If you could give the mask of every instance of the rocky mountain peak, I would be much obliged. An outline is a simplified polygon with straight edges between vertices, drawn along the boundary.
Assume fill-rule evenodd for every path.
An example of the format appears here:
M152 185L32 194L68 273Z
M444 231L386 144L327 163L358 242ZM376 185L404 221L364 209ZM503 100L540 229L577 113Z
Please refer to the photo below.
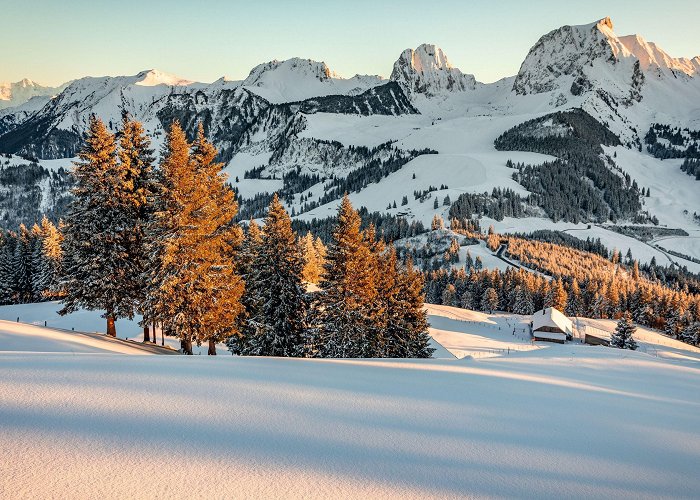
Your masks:
M408 94L423 94L430 96L445 92L474 90L476 81L473 75L462 73L459 69L452 66L442 49L431 44L422 44L415 49L407 49L403 51L394 65L390 79L401 84Z

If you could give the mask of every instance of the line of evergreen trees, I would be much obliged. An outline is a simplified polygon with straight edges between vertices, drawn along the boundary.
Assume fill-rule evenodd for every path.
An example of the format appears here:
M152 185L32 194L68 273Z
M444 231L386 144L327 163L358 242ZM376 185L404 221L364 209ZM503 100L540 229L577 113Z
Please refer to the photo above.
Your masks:
M673 338L696 345L700 342L698 331L700 327L700 294L689 290L687 284L677 289L677 284L667 285L655 275L658 266L649 264L641 268L630 255L623 260L616 250L609 259L592 253L549 243L493 234L488 236L490 248L494 249L502 243L508 245L506 254L525 268L517 270L509 268L504 272L497 270L482 270L470 259L463 268L454 268L451 262L444 261L444 267L426 272L426 301L484 311L502 310L519 314L528 314L551 305L571 316L618 319L628 311L636 323L660 329Z
M93 117L74 172L76 187L62 232L46 220L34 229L0 234L0 280L11 285L5 301L16 302L61 297L63 315L81 308L105 311L108 335L116 335L116 319L143 315L144 341L149 341L149 327L159 325L166 334L179 337L183 351L191 355L193 343L209 345L209 354L216 354L215 343L226 341L233 352L250 355L340 357L431 357L424 304L422 274L398 261L395 250L378 239L373 225L362 231L359 216L346 197L342 201L327 249L319 238L299 238L277 194L272 196L262 228L251 220L246 234L236 220L238 206L213 145L205 138L202 126L191 143L177 122L171 125L157 164L142 126L125 115L118 135L111 134L101 121ZM321 291L308 293L305 280L316 281Z
M421 273L414 270L410 262L403 266L398 260L394 248L377 239L373 225L362 231L360 216L352 207L347 196L342 199L332 236L326 249L318 236L315 240L308 234L300 240L293 230L291 220L275 195L261 229L251 221L241 252L241 274L246 284L246 292L243 298L246 311L237 333L228 339L229 348L234 354L315 357L430 357L433 351L429 344L426 315L422 308L423 297L423 282ZM307 293L303 283L305 278L316 278L320 290L315 293Z
M59 282L62 273L63 257L61 231L45 216L40 225L36 224L29 230L22 224L17 232L0 230L0 304L26 303L57 299L61 296Z

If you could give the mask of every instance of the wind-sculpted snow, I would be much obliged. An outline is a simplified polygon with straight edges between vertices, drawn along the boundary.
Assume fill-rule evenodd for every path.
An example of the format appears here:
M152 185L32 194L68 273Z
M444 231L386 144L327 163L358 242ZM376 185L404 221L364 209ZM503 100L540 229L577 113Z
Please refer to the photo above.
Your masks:
M45 497L102 498L166 497L171 498L267 497L284 498L462 498L466 497L621 498L694 497L700 486L695 464L700 460L700 436L697 429L699 369L696 360L664 361L643 353L595 347L558 346L494 358L451 360L310 360L265 358L99 355L1 354L0 365L0 490L5 498Z

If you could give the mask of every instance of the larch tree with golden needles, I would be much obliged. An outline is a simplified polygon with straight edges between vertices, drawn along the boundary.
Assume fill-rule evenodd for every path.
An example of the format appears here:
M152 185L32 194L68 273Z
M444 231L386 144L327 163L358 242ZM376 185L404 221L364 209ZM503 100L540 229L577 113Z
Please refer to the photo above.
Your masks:
M242 241L242 229L233 221L238 209L233 192L226 183L221 164L216 161L217 151L206 139L201 124L194 142L191 146L180 125L175 121L168 134L160 167L160 201L154 231L158 247L159 263L153 277L154 289L149 309L166 330L180 337L184 352L192 354L192 342L209 344L208 354L216 354L215 344L230 336L235 331L237 320L243 309L241 302L244 284L236 269L236 251Z
M367 338L372 335L375 327L373 321L374 301L378 298L371 252L360 228L360 218L346 195L340 205L337 222L327 253L323 277L314 305L314 355L320 357L331 357L335 358L360 357L365 351Z

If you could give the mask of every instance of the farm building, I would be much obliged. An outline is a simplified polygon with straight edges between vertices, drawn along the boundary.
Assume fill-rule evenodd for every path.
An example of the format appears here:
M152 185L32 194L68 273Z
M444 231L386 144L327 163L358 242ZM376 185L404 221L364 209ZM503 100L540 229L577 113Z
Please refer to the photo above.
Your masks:
M549 307L537 312L532 315L532 335L534 340L538 340L562 343L572 338L573 334L573 322L557 309Z

